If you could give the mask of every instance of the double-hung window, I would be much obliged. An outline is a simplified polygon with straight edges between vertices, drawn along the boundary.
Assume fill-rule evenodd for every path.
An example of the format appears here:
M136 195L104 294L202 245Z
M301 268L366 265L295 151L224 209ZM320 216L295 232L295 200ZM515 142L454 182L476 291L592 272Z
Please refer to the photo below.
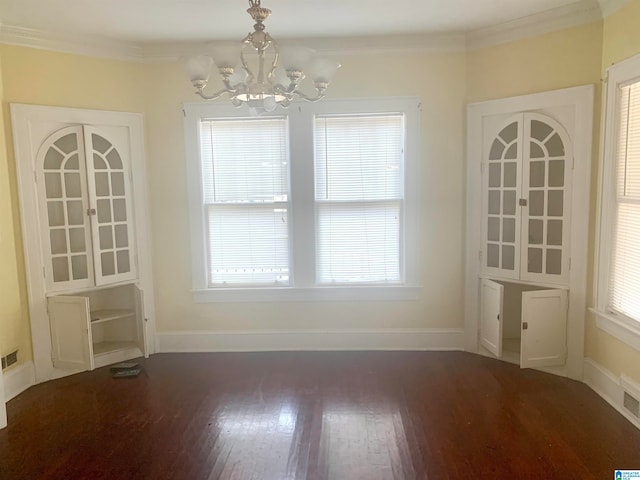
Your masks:
M601 206L598 283L596 312L598 316L598 326L640 350L640 55L612 67L609 71L604 141L603 178L601 197Z
M300 104L276 113L255 117L247 111L222 105L196 104L185 105L185 131L188 172L194 297L196 301L258 301L333 299L391 299L416 298L419 292L418 239L418 174L419 112L417 99L383 99L379 100L324 101L316 104Z

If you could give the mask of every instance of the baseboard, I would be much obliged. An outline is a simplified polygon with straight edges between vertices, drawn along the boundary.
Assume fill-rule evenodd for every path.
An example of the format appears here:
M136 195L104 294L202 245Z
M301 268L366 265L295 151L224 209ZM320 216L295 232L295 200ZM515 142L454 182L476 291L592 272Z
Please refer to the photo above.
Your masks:
M315 331L268 330L254 331L222 331L216 332L204 331L179 331L159 332L156 337L157 352L163 353L174 352L239 352L262 351L336 351L359 350L403 350L410 351L441 350L464 350L464 331L460 329L392 329L388 330L347 330Z
M625 388L623 384L632 383L626 376L617 377L607 369L590 358L585 358L584 363L584 382L593 390L605 400L636 427L640 430L640 420L626 410L623 406L623 401ZM634 391L627 388L627 391L635 393Z
M3 375L5 395L5 401L9 401L32 386L36 384L34 364L33 361L29 361L4 371Z

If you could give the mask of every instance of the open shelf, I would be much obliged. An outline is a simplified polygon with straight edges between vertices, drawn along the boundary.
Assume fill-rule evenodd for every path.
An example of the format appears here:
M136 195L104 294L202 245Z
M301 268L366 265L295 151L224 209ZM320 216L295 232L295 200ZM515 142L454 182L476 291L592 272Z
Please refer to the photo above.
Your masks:
M135 315L135 311L127 309L107 309L103 310L95 310L90 313L91 317L91 323L96 324L108 321L115 320L128 317Z
M106 341L102 342L93 344L93 350L94 356L104 355L116 351L132 349L139 349L138 345L134 342L122 341Z

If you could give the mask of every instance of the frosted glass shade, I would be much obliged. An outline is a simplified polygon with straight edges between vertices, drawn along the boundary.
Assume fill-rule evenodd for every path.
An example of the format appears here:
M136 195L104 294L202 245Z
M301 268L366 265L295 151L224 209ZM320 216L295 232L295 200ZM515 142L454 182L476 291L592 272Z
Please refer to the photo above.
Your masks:
M192 82L201 81L206 81L208 80L213 62L212 58L204 55L192 57L183 59L184 66L187 74Z
M315 51L307 47L285 46L279 47L279 63L283 66L285 70L297 70L304 71L308 66L315 54Z
M234 42L234 43L218 44L213 45L211 51L213 60L218 68L234 68L240 61L240 53L242 48L242 44L238 42Z
M323 57L313 59L308 69L308 73L315 82L319 82L330 83L335 75L337 69L341 66L340 63L332 59Z

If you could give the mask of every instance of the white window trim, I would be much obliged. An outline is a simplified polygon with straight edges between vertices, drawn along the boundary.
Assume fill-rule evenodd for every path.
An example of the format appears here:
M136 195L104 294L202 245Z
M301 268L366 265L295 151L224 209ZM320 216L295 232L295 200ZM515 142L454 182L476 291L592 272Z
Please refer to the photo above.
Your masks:
M420 264L421 233L419 212L420 202L420 99L413 97L390 97L354 99L325 99L318 103L297 103L285 110L278 109L273 115L290 116L291 180L291 239L292 287L225 288L207 286L207 260L204 225L202 174L199 155L198 123L202 118L245 117L250 115L245 108L238 109L228 104L184 103L184 127L192 266L192 295L195 303L229 302L364 301L399 301L418 300L422 294ZM405 114L406 124L404 200L405 204L404 255L404 284L394 285L317 286L315 276L315 257L307 252L315 246L315 219L307 213L313 210L314 193L308 186L314 186L313 167L313 115L382 113L401 112ZM295 207L302 204L312 205L311 210ZM305 141L294 140L304 137Z
M616 127L618 112L617 96L620 87L631 82L640 80L640 54L612 66L608 69L606 79L603 112L603 126L601 136L601 182L598 194L598 232L596 250L597 254L596 261L595 306L589 310L596 315L596 324L599 328L640 352L640 323L625 316L607 311L610 266L613 241L612 235L616 204Z

